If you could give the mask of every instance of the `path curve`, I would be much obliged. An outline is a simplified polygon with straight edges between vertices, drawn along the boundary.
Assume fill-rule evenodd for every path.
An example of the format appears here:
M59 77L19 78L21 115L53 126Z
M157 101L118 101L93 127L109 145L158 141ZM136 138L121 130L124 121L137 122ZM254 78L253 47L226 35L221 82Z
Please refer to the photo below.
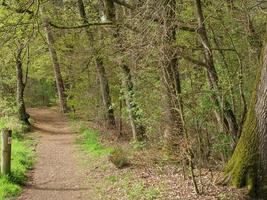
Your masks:
M29 181L20 197L16 200L84 200L92 199L89 197L90 191L89 183L87 180L87 175L86 170L81 167L79 157L79 153L75 147L75 141L76 135L71 132L68 120L60 115L55 109L29 109L28 111L33 119L35 128L33 134L38 136L38 144L36 148L37 160Z

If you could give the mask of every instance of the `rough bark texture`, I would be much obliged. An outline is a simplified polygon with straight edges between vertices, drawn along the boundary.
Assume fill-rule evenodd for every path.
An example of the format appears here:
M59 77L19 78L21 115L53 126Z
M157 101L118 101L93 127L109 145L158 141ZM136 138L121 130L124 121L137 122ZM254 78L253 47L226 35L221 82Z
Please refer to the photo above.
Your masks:
M163 51L162 60L162 69L163 75L162 79L164 87L166 99L166 126L164 134L166 147L170 152L177 152L179 149L179 144L181 137L183 133L183 129L181 120L179 96L181 92L180 80L178 68L178 61L176 51L174 47L173 47L176 41L176 31L177 27L173 23L176 17L176 0L164 0L164 32L162 40L163 46L162 53Z
M94 38L93 35L88 28L85 28L85 29L88 39L91 52L93 55L95 60L96 66L97 71L100 83L101 93L102 96L106 119L108 128L115 128L116 126L115 117L110 94L110 90L108 80L105 69L103 61L103 58L99 55L98 55L97 51L94 46L93 42ZM83 21L84 24L89 24L83 1L84 0L78 0L78 5L80 16Z
M260 163L260 178L259 176L260 184L260 189L259 193L261 198L263 199L267 199L267 44L264 50L263 69L262 67L257 94L257 99L255 111L256 113L257 125L259 136L259 143Z
M196 0L196 12L199 26L198 29L199 38L203 48L205 56L205 61L207 65L207 71L208 81L210 88L213 92L213 94L211 98L215 106L216 106L215 115L220 126L220 128L223 132L224 127L229 132L236 138L238 137L238 126L236 118L230 106L229 107L230 103L222 100L219 93L220 91L219 81L216 69L214 63L213 54L211 49L209 40L205 25L205 21L201 3L201 0Z
M22 48L19 48L16 59L17 80L17 97L18 115L19 119L26 125L30 125L30 123L28 119L29 118L27 113L26 112L25 104L24 99L25 81L24 83L23 76L22 60L21 56L22 52Z
M65 89L64 84L61 73L60 63L59 62L57 53L54 46L55 40L54 42L53 34L52 34L48 19L46 18L43 19L45 34L46 32L47 41L51 58L51 59L53 63L55 77L58 95L59 98L60 110L62 113L66 113L68 110L66 99Z
M243 129L241 136L234 153L231 159L225 168L226 178L225 180L230 181L231 184L236 187L240 187L247 186L249 191L251 195L256 196L257 199L263 200L267 200L267 83L267 45L264 52L263 65L257 79L257 87L253 93L251 102L248 114Z

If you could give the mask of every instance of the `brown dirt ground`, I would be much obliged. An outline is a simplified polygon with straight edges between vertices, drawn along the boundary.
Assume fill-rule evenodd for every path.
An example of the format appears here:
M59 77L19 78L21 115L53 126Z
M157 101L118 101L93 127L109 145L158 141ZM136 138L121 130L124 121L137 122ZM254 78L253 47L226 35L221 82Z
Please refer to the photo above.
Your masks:
M118 169L112 165L107 156L97 157L91 156L89 152L83 152L75 146L74 142L78 135L73 134L70 128L70 124L67 119L59 115L55 110L47 109L30 109L29 112L35 121L35 128L33 135L38 136L39 143L36 148L37 158L37 162L34 169L30 175L30 180L22 194L17 200L77 200L81 199L92 200L247 200L242 191L227 187L217 186L214 181L216 176L216 171L213 173L203 169L200 176L196 170L198 187L204 191L201 195L196 195L191 178L183 178L183 173L181 167L162 163L162 155L156 150L135 150L130 153L130 166L122 169ZM130 149L128 142L113 141L109 138L102 138L101 141L105 146L120 146L125 150ZM101 132L105 136L107 132L94 124L83 122L89 127ZM111 136L116 134L109 131Z
M78 199L88 200L90 195L90 187L87 178L87 173L85 169L79 165L79 153L75 147L75 141L76 135L71 132L69 122L55 110L51 109L29 109L28 112L34 120L34 130L33 135L38 137L38 144L36 147L37 161L33 170L30 175L30 180L20 197L16 200L80 200Z

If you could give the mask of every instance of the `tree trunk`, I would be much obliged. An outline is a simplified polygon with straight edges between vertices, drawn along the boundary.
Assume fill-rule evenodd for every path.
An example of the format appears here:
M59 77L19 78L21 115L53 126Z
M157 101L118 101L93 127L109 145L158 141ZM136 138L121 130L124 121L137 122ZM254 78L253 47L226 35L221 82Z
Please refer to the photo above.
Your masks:
M130 67L125 63L124 59L120 65L121 68L123 73L122 81L124 89L124 95L127 106L128 114L133 136L133 140L141 141L146 139L145 131L146 133L145 127L142 123L142 117L139 111L139 108L133 97L134 95L133 84L131 76ZM113 1L111 0L105 0L105 13L109 21L115 21L116 19L115 5ZM122 46L121 33L118 26L117 28L116 26L116 31L113 35L117 41L119 47L119 51L123 54Z
M130 121L133 135L133 139L136 141L140 141L145 139L146 138L145 133L145 128L141 121L142 120L142 116L140 114L138 105L135 103L134 99L133 95L134 96L133 84L129 67L126 65L122 65L122 69L124 74L123 77L123 85L125 90L124 92L126 103L128 110L129 119Z
M263 65L261 72L257 94L257 99L255 111L256 115L257 123L257 128L259 135L259 142L260 164L260 176L259 180L260 186L260 191L259 191L261 199L267 199L267 44L265 47Z
M108 128L114 128L116 127L116 123L114 113L114 111L110 94L110 90L108 80L103 62L103 58L98 54L96 49L95 48L93 43L94 39L93 35L90 31L89 28L85 28L86 33L88 38L90 48L93 55L96 63L96 67L100 83L102 97L105 110L105 114ZM89 23L85 10L83 0L78 0L78 4L80 16L83 21L85 25Z
M249 191L251 195L257 196L257 199L266 200L267 198L267 83L267 44L264 53L264 58L262 68L258 76L257 81L257 87L253 94L246 121L245 122L242 133L232 157L226 166L224 170L226 175L224 181L230 181L230 184L236 187L242 187L247 186Z
M55 42L54 39L49 22L47 18L45 18L43 19L45 34L46 32L47 41L51 58L53 64L55 77L58 95L59 97L60 110L62 113L66 113L68 110L66 99L65 89L64 84L61 73L60 63L59 62L57 53L54 46Z
M161 67L163 74L162 80L164 88L166 99L166 126L164 134L166 147L170 152L177 152L179 149L179 145L183 130L181 118L180 93L181 95L180 77L178 69L178 61L176 51L174 47L173 47L176 41L176 32L177 27L174 23L176 16L176 0L164 0L164 34L162 40L163 50Z
M216 69L214 64L214 60L212 51L210 47L210 44L208 36L205 25L205 21L203 13L201 4L201 0L196 0L196 10L199 28L198 29L198 34L204 51L205 57L205 61L207 65L207 74L209 86L213 93L211 97L211 99L216 107L215 111L214 112L221 130L222 132L226 127L227 132L231 133L234 137L235 138L239 137L238 136L238 126L236 118L233 111L232 110L229 102L225 100L223 101L221 97L220 96L220 91L219 80Z
M28 119L29 117L26 111L24 99L24 92L26 83L24 82L23 77L22 57L21 56L23 49L21 46L18 50L17 56L16 59L17 80L17 98L18 114L19 120L21 120L24 124L29 126L30 124L29 120Z

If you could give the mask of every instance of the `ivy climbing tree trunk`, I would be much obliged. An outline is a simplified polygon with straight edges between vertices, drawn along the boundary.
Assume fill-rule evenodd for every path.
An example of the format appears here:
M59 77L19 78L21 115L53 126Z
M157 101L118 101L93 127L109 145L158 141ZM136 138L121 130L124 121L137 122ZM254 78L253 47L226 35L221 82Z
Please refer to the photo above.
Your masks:
M17 52L16 58L16 62L17 80L17 100L18 114L19 120L21 120L25 125L29 126L30 124L29 120L27 119L29 118L27 112L26 114L26 110L24 98L24 92L26 84L27 76L28 72L26 72L25 82L24 79L23 72L22 53L24 47L20 46Z
M131 75L131 71L129 66L124 59L122 62L120 63L120 67L122 71L122 79L123 91L125 100L127 107L128 115L131 126L133 136L133 140L137 141L141 141L146 139L146 130L144 124L143 126L142 118L139 106L138 105L135 101L134 98L134 86ZM107 17L107 19L115 23L116 23L116 8L113 0L106 0L104 1L105 9L105 14ZM116 25L116 29L113 34L114 38L115 38L118 45L118 50L122 55L124 52L122 45L122 34L119 27L117 26Z
M107 123L108 128L114 128L116 127L116 123L114 114L114 110L112 104L112 100L111 100L109 84L104 65L102 56L100 55L95 47L93 41L94 41L94 37L92 33L90 32L89 28L86 27L85 29L88 39L91 52L93 55L95 60L96 66L97 71L100 83L101 93L103 101ZM84 25L90 24L89 23L89 21L85 11L83 0L78 0L79 13Z
M64 113L68 112L68 110L66 98L67 96L65 92L65 88L64 83L61 72L61 69L57 53L55 47L55 42L51 29L48 18L47 17L43 17L44 30L45 30L47 41L51 58L53 64L55 77L58 95L59 99L60 110L63 114Z
M142 117L139 111L139 108L137 104L135 103L134 98L134 91L133 84L131 76L130 69L127 65L122 65L123 74L123 78L122 83L123 81L125 99L128 111L129 118L129 122L130 121L134 140L139 141L143 140L146 138L145 133L145 127L142 123Z
M253 94L246 121L245 122L242 133L232 157L226 166L225 171L226 175L224 181L230 181L231 185L238 187L242 187L247 186L250 194L257 197L257 199L263 200L267 200L267 83L267 44L265 47L262 67L258 76L257 81L257 87Z
M166 106L165 115L166 125L164 134L165 142L166 149L171 153L178 152L179 148L179 144L181 139L183 135L183 130L181 116L181 104L179 95L181 94L180 76L178 69L178 60L176 51L174 47L176 40L176 36L177 28L175 24L174 24L176 16L176 0L164 0L164 22L163 26L164 30L162 40L162 58L161 62L162 80L164 88L166 100Z

